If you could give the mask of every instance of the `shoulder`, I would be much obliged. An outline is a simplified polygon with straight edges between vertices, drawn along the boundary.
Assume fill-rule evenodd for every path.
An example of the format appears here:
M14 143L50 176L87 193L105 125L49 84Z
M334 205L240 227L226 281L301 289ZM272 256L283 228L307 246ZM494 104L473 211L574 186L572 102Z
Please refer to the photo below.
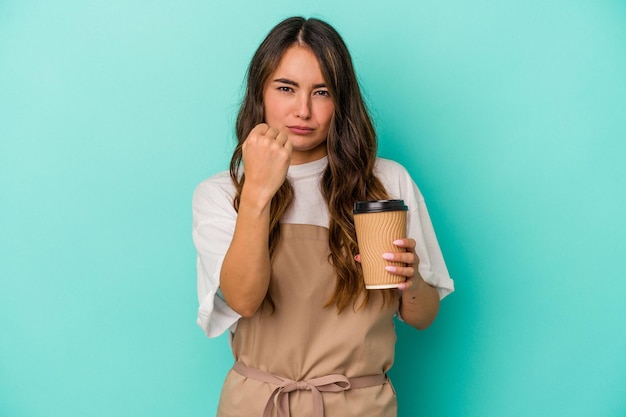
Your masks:
M407 181L412 182L411 176L405 167L399 163L395 161L389 159L381 158L377 158L375 163L374 172L383 182L384 180L391 181L401 181L405 182Z
M377 158L374 169L374 173L383 184L392 198L402 198L406 200L415 200L419 201L423 198L419 189L406 168L398 162L389 159L381 158Z
M200 182L196 187L194 191L194 195L203 195L207 193L214 192L234 193L234 186L230 177L229 171L222 171Z
M403 165L393 160L379 157L377 157L375 163L375 169L377 170L391 172L407 172Z
M214 208L221 207L225 209L232 207L232 203L235 193L235 188L233 184L228 171L222 171L204 180L197 185L193 194L193 204L194 208Z

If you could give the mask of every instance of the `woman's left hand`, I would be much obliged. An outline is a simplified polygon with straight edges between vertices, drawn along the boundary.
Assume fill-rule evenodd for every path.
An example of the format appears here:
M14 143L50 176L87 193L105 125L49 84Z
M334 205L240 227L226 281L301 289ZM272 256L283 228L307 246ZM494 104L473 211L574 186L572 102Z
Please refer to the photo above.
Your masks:
M414 239L408 238L404 238L393 241L393 244L400 248L405 248L405 251L401 252L395 252L383 253L381 256L388 261L406 264L402 266L389 265L384 268L391 274L405 276L407 280L399 285L398 289L401 290L415 289L415 285L414 280L418 272L419 259L415 252L415 247L416 243ZM354 257L357 262L361 262L361 255L359 254Z
M417 277L419 280L418 271L419 259L415 252L416 241L411 238L403 238L394 241L393 244L398 247L406 250L402 252L390 252L382 254L382 257L387 261L403 263L405 266L388 265L385 268L389 273L406 277L406 281L399 284L398 289L404 291L414 289L415 287L414 279Z
M402 293L399 310L400 316L405 322L414 327L421 330L427 328L436 318L439 307L439 295L435 288L424 281L418 271L419 259L415 252L416 240L409 238L404 238L393 241L393 244L404 251L383 253L381 256L387 261L400 263L404 266L388 265L385 268L389 273L406 277L406 281L398 285L398 288ZM356 255L355 260L361 262L360 255Z
M390 265L386 266L386 270L393 274L405 276L408 279L403 283L399 284L398 289L402 291L400 307L400 315L405 322L418 329L425 329L433 322L437 315L439 307L439 298L437 290L424 281L418 271L419 259L415 252L415 247L416 243L414 239L406 238L402 238L392 243L400 248L404 248L406 252L400 252L386 253L382 255L384 259L395 262L401 262L406 265L401 267Z

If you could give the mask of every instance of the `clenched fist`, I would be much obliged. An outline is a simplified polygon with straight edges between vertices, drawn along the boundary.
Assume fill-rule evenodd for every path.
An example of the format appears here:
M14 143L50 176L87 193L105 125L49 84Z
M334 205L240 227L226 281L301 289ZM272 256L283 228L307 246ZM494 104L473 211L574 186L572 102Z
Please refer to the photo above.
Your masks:
M245 176L244 190L248 197L253 198L260 204L268 204L285 180L288 168L290 164L292 152L292 145L288 139L287 134L263 123L254 127L242 145L242 157Z

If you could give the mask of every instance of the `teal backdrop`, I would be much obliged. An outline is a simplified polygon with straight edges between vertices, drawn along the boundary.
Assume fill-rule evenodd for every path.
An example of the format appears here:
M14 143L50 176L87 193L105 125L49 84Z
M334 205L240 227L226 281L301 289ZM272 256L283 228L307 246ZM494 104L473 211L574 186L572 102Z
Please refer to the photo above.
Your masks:
M420 333L398 322L397 358L391 374L399 397L400 417L626 416L626 290L624 241L626 237L626 3L616 0L398 1L282 1L0 0L0 416L5 417L202 417L214 415L221 383L233 360L225 336L208 340L196 325L195 252L191 238L191 195L198 182L227 166L234 143L233 126L247 64L261 39L277 21L294 14L324 18L339 29L349 46L380 137L380 154L405 164L424 193L457 291L444 300L436 324Z

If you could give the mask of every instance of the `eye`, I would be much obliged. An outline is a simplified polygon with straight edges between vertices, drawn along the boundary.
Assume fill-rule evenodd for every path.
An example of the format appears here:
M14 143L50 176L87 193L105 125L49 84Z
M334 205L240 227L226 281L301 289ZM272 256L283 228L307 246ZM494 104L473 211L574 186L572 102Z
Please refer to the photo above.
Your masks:
M277 87L277 90L283 92L293 92L293 89L291 87L287 86L281 86Z
M325 90L318 90L313 94L325 97L330 97L330 95L329 91Z

